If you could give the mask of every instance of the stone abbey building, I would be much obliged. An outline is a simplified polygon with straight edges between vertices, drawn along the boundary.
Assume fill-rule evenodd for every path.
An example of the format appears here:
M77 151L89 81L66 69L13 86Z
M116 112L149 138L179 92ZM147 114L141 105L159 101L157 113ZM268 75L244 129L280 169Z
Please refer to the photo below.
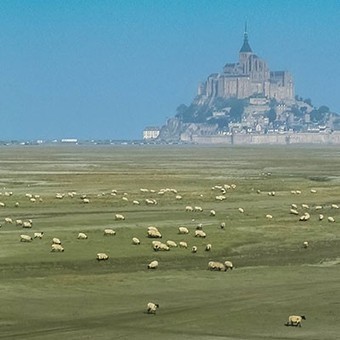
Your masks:
M239 61L236 63L227 63L224 67L222 73L211 74L205 82L199 84L198 91L198 95L203 101L210 100L217 97L228 98L234 97L240 99L247 98L253 96L287 102L294 100L294 84L293 79L290 73L286 71L270 71L266 62L253 53L248 41L247 27L245 27L244 38L243 44L239 53Z

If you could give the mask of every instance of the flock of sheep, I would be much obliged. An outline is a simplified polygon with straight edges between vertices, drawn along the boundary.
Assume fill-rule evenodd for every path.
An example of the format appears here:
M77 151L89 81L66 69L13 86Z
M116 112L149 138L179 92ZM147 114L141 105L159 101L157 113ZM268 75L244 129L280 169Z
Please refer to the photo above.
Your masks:
M169 239L164 242L160 240L163 236L159 228L153 226L149 226L146 231L145 237L152 240L149 247L155 252L162 251L170 251L171 248L177 248L187 249L189 241L196 239L206 239L208 234L201 223L196 226L195 230L189 231L189 227L179 226L176 233L184 238L178 242ZM320 222L325 218L325 212L330 210L325 208L339 209L338 205L333 203L328 207L318 205L311 207L306 203L299 205L292 203L288 210L288 214L297 215L297 221L306 222L312 218L313 213L317 212L317 217ZM223 261L211 260L208 262L207 269L213 271L224 271L231 270L235 267L232 262L224 259ZM226 185L215 185L211 190L219 192L215 197L215 201L224 201L227 197L227 191L236 189L236 184ZM4 220L4 224L14 224L20 228L27 230L31 229L35 226L32 220L13 219L7 216ZM161 197L168 193L174 194L176 200L182 200L183 195L179 195L176 189L162 189L158 191L142 188L139 193L146 194L157 194ZM122 200L126 202L132 202L133 205L140 205L144 202L145 205L157 205L159 201L153 198L136 199L130 200L129 195L125 192L122 196ZM33 236L26 234L20 234L20 242L31 242L35 239L41 239L45 236L43 231L34 231ZM53 237L51 241L51 252L64 252L64 248L59 238ZM301 322L306 316L290 316L286 326L301 326ZM187 205L182 209L188 213L202 213L204 210L201 206L195 205ZM77 196L77 192L70 192L66 194L57 193L54 198L61 200L67 197L72 198ZM147 304L147 313L154 314L159 307L159 304L151 302ZM34 203L38 201L43 202L42 198L38 195L26 194L25 196L30 202ZM105 261L109 259L109 254L99 251L96 255L96 261ZM153 260L145 266L147 269L154 270L159 267L159 260ZM116 235L116 230L107 227L104 231L104 236L111 236ZM114 221L121 222L126 220L125 215L118 213L114 215ZM135 236L132 239L132 245L138 246L147 240L141 240ZM85 195L80 195L81 202L85 204L90 204L91 200ZM88 239L88 235L81 231L77 237L80 241ZM196 243L191 246L191 253L195 254L200 249ZM213 246L211 243L205 243L204 251L210 252ZM220 213L215 210L209 210L209 217L215 217ZM331 223L335 223L335 218L329 215L326 220ZM264 217L271 220L276 218L271 214L266 213ZM244 214L246 209L242 207L236 208L240 214ZM302 191L296 190L292 190L291 195L300 195ZM226 222L221 222L219 226L221 230L226 227ZM0 209L7 207L6 202L0 202ZM270 191L267 196L276 196L276 191ZM117 196L118 194L117 190L112 190L110 195ZM302 246L308 249L309 243L307 239ZM6 192L3 196L12 196L14 192ZM311 194L317 194L316 189L311 189ZM19 202L15 202L15 207L20 207ZM257 190L258 195L263 192ZM190 238L190 233L193 238Z

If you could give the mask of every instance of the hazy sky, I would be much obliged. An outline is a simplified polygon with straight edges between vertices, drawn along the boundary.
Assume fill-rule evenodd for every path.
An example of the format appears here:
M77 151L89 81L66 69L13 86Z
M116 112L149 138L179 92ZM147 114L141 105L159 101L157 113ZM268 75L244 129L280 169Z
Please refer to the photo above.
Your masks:
M209 74L221 71L226 62L236 62L243 38L244 22L248 21L249 43L255 53L267 62L271 70L288 70L294 75L296 94L311 99L315 106L326 105L333 111L340 112L340 1L336 0L180 0L90 0L0 0L0 139L35 139L78 138L141 139L143 127L150 125L163 125L167 118L174 116L176 109L181 103L189 105L196 94L198 82L206 79Z

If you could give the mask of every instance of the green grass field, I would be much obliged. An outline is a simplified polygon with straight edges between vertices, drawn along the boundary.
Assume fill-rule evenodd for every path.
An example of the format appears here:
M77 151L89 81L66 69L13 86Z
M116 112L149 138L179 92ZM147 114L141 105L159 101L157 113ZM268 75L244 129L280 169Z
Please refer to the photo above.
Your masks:
M0 150L0 201L6 206L0 207L0 293L0 339L157 339L282 339L336 340L340 335L340 209L332 208L332 204L340 204L340 149L336 147L298 147L136 146L2 146ZM154 252L146 231L153 224L162 232L162 240L187 241L188 249L173 248L168 252ZM222 261L232 260L235 270L224 272L209 271L206 266L210 260ZM306 315L301 328L283 326L290 314ZM28 229L6 222L4 218L33 220L33 227ZM20 234L31 234L44 231L44 238L20 243ZM65 250L62 254L51 252L52 237L59 237ZM236 184L236 189L228 189L222 202L214 198L222 192L213 186ZM159 303L160 307L156 315L146 314L146 304L151 301ZM200 222L207 235L206 239L195 239L194 230ZM95 255L105 251L110 257L108 261L98 262ZM203 207L203 212L185 212L186 205ZM177 200L174 192L157 193L164 188L176 189L183 199ZM159 269L147 270L147 264L154 259L159 261ZM186 226L190 231L189 235L178 235L178 226ZM114 228L116 236L103 236L104 228ZM289 213L292 202L298 206L299 216ZM311 217L303 223L298 219L307 210ZM86 232L88 240L77 240L78 232ZM157 200L158 205L145 205L146 198ZM125 221L116 221L114 217L117 213L125 215ZM132 236L142 240L139 246L132 245ZM84 205L80 195L85 195L91 202ZM32 203L26 194L39 195ZM213 244L210 252L203 251L207 243ZM196 254L190 253L193 245L199 247ZM63 199L56 199L56 193L66 194ZM217 212L215 218L209 215L211 208ZM309 241L308 249L302 247L303 241ZM141 187L155 192L141 193ZM335 223L326 221L329 216L334 217ZM302 194L291 194L292 190L300 190ZM78 193L72 198L67 196L69 192ZM308 204L310 209L302 209L301 204ZM134 205L132 200L139 200L141 205ZM223 221L226 229L219 228ZM319 214L325 218L319 222ZM275 196L267 195L274 190ZM322 210L314 209L321 204ZM237 211L242 206L244 213ZM265 218L270 213L273 219Z

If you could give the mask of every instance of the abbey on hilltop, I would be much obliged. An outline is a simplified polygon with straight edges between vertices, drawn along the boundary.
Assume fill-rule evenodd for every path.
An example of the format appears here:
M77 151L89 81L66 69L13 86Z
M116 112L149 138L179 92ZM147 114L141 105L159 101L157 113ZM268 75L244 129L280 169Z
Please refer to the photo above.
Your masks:
M168 142L176 141L192 143L230 143L234 144L243 143L302 143L314 141L319 143L340 143L340 115L331 111L326 105L322 105L318 108L313 105L311 99L304 99L294 94L294 83L292 75L286 71L271 71L265 61L252 52L248 39L247 26L245 25L243 43L239 52L239 62L225 64L221 73L212 73L204 82L199 83L197 94L189 105L182 104L177 107L175 116L169 119L161 128L153 127L146 128L143 132L143 139ZM311 134L315 135L312 139Z
M233 97L239 99L247 98L253 96L261 96L270 99L289 101L294 100L294 84L293 79L290 73L286 71L270 71L266 62L253 53L248 41L247 24L245 28L243 44L239 52L239 61L236 63L227 63L224 67L222 73L216 73L209 76L205 82L199 84L197 95L204 97L202 99L219 97L224 98L229 98Z

